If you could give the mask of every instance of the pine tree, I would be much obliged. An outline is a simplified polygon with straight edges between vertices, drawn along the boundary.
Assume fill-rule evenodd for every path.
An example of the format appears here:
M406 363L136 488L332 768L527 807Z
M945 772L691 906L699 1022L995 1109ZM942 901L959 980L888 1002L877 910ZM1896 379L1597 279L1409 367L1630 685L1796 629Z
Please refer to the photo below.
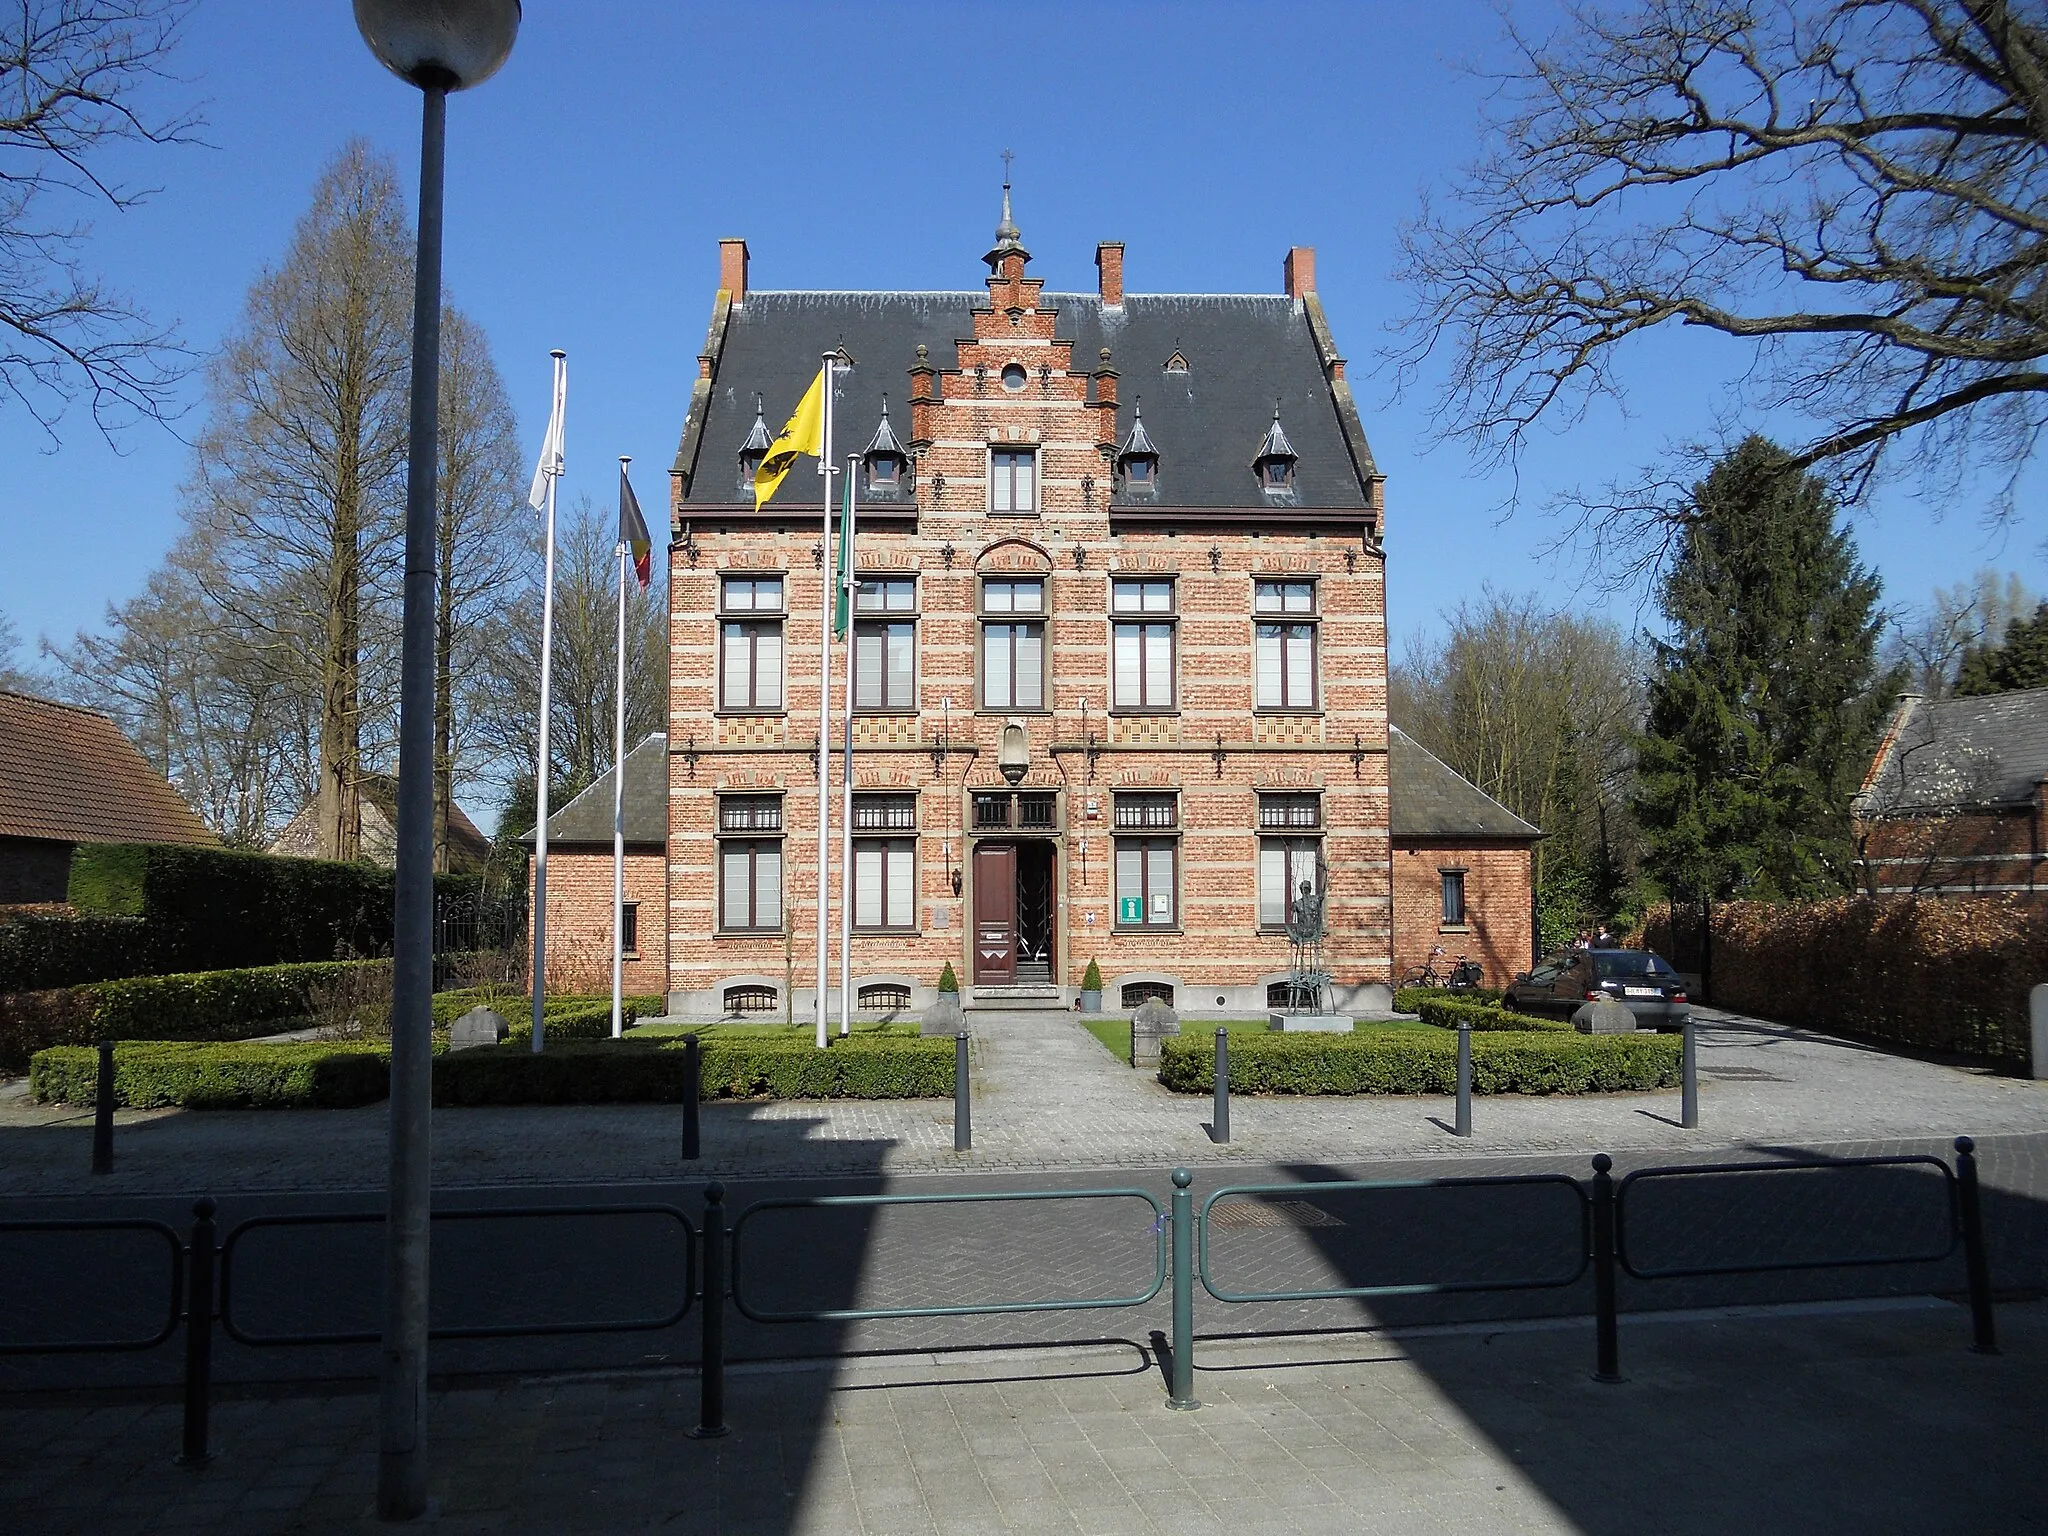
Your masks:
M2048 601L2039 606L2031 618L2014 618L2007 627L2002 644L1974 646L1965 652L1959 665L1955 691L1960 696L1986 695L2015 690L2048 686Z
M1753 435L1723 457L1693 491L1684 541L1659 597L1671 637L1656 644L1646 730L1638 745L1637 812L1645 834L1647 863L1674 897L1807 898L1847 889L1853 854L1847 811L1888 707L1892 679L1875 677L1879 581L1862 567L1821 481L1796 469L1787 452Z

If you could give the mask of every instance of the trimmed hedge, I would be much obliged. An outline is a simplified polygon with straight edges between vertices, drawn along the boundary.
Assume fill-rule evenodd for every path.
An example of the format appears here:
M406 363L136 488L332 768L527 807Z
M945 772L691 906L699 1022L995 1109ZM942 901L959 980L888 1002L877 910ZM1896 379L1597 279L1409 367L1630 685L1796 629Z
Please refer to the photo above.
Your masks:
M393 938L393 872L370 865L294 858L205 846L137 844L84 844L74 849L67 896L74 909L89 916L139 918L146 925L148 954L142 970L194 971L330 960L341 954L388 954ZM439 898L475 898L482 885L479 875L436 875L435 888Z
M1231 1038L1232 1091L1248 1093L1452 1095L1456 1090L1456 1040L1449 1032L1367 1028L1348 1035L1244 1035ZM1639 1091L1674 1086L1679 1080L1681 1041L1677 1036L1651 1035L1584 1036L1568 1031L1475 1034L1472 1043L1474 1093L1576 1094L1590 1092ZM1158 1080L1171 1090L1184 1093L1213 1093L1214 1043L1187 1037L1165 1039Z
M153 958L149 925L138 917L78 916L47 912L12 914L0 920L0 993L40 991L110 978L141 974L151 969Z
M1455 1030L1462 1021L1475 1032L1575 1032L1575 1026L1566 1021L1515 1012L1505 1007L1476 1002L1469 1002L1439 995L1424 1001L1417 1010L1423 1022L1441 1028Z
M389 1094L388 1046L382 1043L269 1042L207 1043L144 1041L120 1043L115 1049L117 1102L133 1107L183 1106L190 1109L347 1107L379 1101ZM498 1047L448 1053L437 1039L432 1081L437 1105L466 1105L679 1102L685 1090L683 1038L646 1042L571 1038L537 1056L522 1037ZM936 1098L953 1091L954 1044L910 1037L852 1037L820 1053L807 1038L721 1037L713 1033L701 1041L705 1098ZM31 1062L31 1096L43 1102L91 1103L96 1090L97 1052L89 1047L63 1046L39 1051Z
M953 1092L955 1048L951 1040L896 1037L845 1038L821 1053L808 1038L721 1037L712 1033L701 1038L704 1098L865 1099L945 1097ZM539 1055L513 1041L497 1048L451 1053L435 1060L434 1102L446 1105L486 1105L680 1101L685 1091L683 1036L653 1042L570 1042Z
M478 1005L492 1006L493 995L478 987L437 992L433 1000L434 1026L446 1029L454 1020ZM610 995L573 994L546 997L544 1006L551 1030L556 1016L600 1005L604 1011L608 1034ZM666 998L660 994L640 995L627 994L621 999L625 1025L629 1027L640 1017L660 1017L666 1012ZM523 994L507 999L502 991L497 994L496 1010L515 1028L523 1021L530 1023L530 996Z
M101 1038L162 1041L229 1041L301 1027L312 1010L310 989L362 966L390 966L388 961L324 962L129 978L51 991L0 996L0 1068L17 1069L44 1046L93 1043Z
M190 1109L341 1108L374 1103L389 1096L388 1051L375 1044L310 1043L226 1044L146 1041L121 1043L114 1050L117 1102L136 1108L178 1106ZM45 1102L91 1103L96 1092L97 1050L83 1047L57 1047L36 1053L30 1070L31 1094Z
M1501 989L1481 987L1453 989L1412 986L1395 989L1392 1005L1397 1012L1417 1014L1423 1001L1447 998L1492 1004L1499 1003L1504 995Z

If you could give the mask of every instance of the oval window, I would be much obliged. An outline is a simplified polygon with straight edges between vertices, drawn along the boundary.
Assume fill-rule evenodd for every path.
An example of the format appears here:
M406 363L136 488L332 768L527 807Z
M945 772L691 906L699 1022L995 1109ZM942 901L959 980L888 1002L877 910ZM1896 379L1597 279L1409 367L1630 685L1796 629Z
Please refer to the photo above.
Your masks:
M1027 377L1026 370L1021 364L1013 362L1005 365L1001 372L1001 381L1005 390L1020 391L1025 387Z

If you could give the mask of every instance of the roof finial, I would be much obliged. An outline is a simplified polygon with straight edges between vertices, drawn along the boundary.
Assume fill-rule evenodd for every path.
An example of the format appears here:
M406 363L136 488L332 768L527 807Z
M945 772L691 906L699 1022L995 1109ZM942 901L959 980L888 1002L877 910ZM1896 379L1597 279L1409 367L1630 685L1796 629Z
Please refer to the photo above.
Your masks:
M1007 147L1001 154L1005 167L1003 190L1002 214L996 233L996 241L999 249L1015 245L1021 240L1021 233L1014 222L1011 206L1011 180L1010 167L1015 155Z

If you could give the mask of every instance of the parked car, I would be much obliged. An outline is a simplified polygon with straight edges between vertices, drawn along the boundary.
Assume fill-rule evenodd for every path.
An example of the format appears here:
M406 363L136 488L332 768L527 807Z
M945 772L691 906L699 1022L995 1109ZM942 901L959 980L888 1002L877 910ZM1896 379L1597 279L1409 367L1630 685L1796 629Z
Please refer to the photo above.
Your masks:
M1505 991L1506 1005L1525 1012L1570 1015L1587 1001L1606 995L1627 1005L1635 1015L1639 1027L1682 1028L1689 1017L1689 1003L1681 976L1656 953L1626 949L1564 950L1545 958L1532 972L1517 976Z

